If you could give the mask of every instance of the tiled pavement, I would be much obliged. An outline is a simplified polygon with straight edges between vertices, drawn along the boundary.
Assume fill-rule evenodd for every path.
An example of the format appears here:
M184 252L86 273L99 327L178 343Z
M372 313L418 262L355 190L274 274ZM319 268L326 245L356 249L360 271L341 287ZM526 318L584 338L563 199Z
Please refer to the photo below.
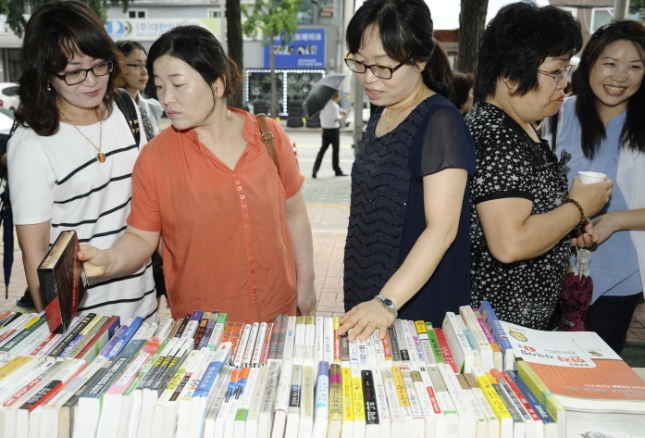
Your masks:
M343 291L342 287L343 269L342 263L349 211L350 183L349 177L334 177L330 162L331 151L328 151L317 179L311 179L311 171L319 142L319 130L287 130L292 140L296 142L301 169L307 178L303 190L313 231L314 255L316 276L315 285L317 293L317 314L323 316L341 316L343 312ZM8 291L8 299L0 297L0 311L16 309L15 302L24 292L26 285L21 255L16 243L13 268ZM645 343L645 304L639 304L631 323L627 341ZM343 135L341 142L341 166L346 173L350 172L353 155L349 135ZM170 316L164 301L159 306L162 321ZM2 251L0 244L0 256Z

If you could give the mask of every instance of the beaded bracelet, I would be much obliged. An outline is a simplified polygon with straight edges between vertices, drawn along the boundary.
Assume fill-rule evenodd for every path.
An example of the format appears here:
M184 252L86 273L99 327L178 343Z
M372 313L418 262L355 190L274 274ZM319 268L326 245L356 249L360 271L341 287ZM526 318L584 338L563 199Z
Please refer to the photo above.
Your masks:
M579 224L573 229L583 231L587 221L584 211L581 205L575 200L571 198L568 198L562 201L562 205L567 203L571 203L575 205L578 209L580 214L581 219Z

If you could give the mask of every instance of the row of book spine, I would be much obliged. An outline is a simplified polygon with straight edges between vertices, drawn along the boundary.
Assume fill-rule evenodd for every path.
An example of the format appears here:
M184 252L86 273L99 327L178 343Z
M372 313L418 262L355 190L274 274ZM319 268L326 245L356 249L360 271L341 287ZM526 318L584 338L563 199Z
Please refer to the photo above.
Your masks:
M0 315L0 430L5 437L157 437L269 437L309 437L392 436L401 431L418 436L534 437L558 436L558 407L540 399L544 388L527 391L536 381L520 364L516 373L512 350L503 343L505 336L487 302L477 311L464 306L458 315L448 313L441 329L426 322L398 320L381 337L377 330L366 342L348 342L346 336L338 336L338 318L277 316L274 322L248 324L229 322L225 313L197 311L183 319L157 326L136 318L119 325L119 318L91 314L75 319L64 334L45 333L42 315Z

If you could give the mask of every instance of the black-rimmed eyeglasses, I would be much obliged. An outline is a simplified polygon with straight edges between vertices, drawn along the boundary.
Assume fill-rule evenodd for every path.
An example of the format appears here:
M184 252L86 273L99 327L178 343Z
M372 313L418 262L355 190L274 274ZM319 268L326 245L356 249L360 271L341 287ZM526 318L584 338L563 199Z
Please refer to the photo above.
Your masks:
M64 81L68 85L75 85L80 83L84 81L87 77L88 72L92 71L95 77L99 77L107 75L111 73L113 69L113 61L106 61L87 69L82 69L76 70L62 74L54 74L58 77Z
M369 68L375 77L386 80L391 79L394 72L408 62L403 62L394 67L389 67L377 65L368 65L360 61L351 58L345 57L344 60L349 69L356 73L362 74L366 72L368 68Z
M553 78L554 82L557 83L569 77L572 73L575 68L574 64L569 66L563 69L558 72L550 72L539 70L537 71L540 73L548 76L552 78Z

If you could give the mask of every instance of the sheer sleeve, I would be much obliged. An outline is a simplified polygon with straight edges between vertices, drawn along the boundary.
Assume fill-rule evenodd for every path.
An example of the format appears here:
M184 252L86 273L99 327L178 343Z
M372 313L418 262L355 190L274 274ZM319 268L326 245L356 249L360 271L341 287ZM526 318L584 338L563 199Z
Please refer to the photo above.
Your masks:
M457 168L464 169L472 176L475 170L475 148L473 140L461 115L455 108L440 108L431 116L423 141L421 172L422 176L433 174L448 168Z

